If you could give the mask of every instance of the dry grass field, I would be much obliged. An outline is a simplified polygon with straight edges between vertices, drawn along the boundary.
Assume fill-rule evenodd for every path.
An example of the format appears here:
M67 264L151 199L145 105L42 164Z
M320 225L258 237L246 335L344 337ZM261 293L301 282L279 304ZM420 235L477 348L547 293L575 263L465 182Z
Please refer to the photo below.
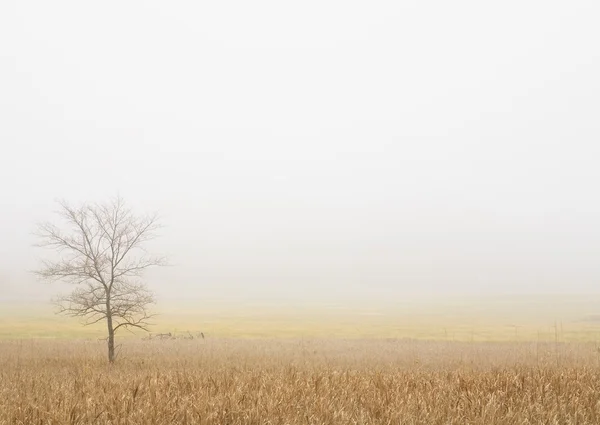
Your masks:
M22 340L0 341L0 424L339 424L596 424L600 423L600 359L595 343L509 343L433 342L408 340L260 339L208 339L188 340L123 340L117 364L106 364L104 343L97 341Z
M584 296L547 296L511 297L492 299L456 299L409 300L386 307L379 304L362 303L357 305L321 306L308 303L304 305L290 305L226 303L208 300L158 304L155 309L158 314L151 329L155 333L171 332L179 334L203 332L212 337L227 338L337 338L411 339L472 342L555 341L557 331L561 342L595 342L600 335L600 318L597 314L600 296L589 294ZM35 303L0 303L0 340L39 338L95 339L107 336L104 322L93 326L81 326L78 320L55 314L56 309L46 300ZM126 331L122 336L130 335Z

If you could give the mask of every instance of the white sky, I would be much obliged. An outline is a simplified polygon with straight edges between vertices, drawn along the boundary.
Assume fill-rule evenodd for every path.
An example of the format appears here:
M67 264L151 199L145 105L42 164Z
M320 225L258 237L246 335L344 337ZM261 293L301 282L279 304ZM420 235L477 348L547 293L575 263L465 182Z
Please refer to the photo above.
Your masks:
M120 193L141 212L159 209L166 225L155 251L168 254L174 266L147 276L161 297L226 298L242 301L287 299L332 300L343 298L399 300L414 294L525 292L600 292L600 3L596 1L305 1L301 2L107 1L102 2L2 0L0 4L0 283L4 299L51 291L28 274L43 253L32 248L34 223L51 218L55 199L99 201Z

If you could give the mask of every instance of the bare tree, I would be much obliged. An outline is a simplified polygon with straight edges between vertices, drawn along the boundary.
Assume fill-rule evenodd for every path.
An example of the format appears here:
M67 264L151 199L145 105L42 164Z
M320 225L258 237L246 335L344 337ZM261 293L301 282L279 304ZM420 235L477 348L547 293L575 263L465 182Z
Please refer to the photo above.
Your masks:
M119 197L103 204L85 204L75 207L61 201L59 214L66 227L59 227L49 222L39 224L37 235L40 240L39 245L57 251L59 259L52 261L44 261L42 267L35 272L41 278L53 281L59 280L75 284L76 288L68 295L60 297L56 300L60 313L75 317L82 317L84 326L106 321L107 326L108 360L112 363L115 359L115 334L120 328L148 330L149 320L153 317L148 308L154 301L154 296L140 279L144 271L150 267L165 265L166 259L149 255L143 247L146 242L154 238L159 227L156 215L137 216L127 207L123 199Z

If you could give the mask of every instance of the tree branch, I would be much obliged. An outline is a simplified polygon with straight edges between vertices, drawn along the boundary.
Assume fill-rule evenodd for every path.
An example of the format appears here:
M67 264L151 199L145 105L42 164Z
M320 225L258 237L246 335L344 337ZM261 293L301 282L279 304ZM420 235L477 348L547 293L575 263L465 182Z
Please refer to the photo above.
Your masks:
M53 281L58 280L73 283L77 287L68 295L57 298L55 302L60 313L84 319L83 325L91 325L107 319L113 326L112 330L135 328L147 330L153 316L147 308L154 303L153 295L144 284L134 280L141 277L147 269L168 264L166 258L144 254L143 244L154 238L159 227L157 215L136 217L121 198L117 198L106 204L84 204L76 208L63 201L59 202L61 209L59 213L66 225L64 229L51 223L43 223L39 225L36 233L40 241L38 246L51 249L57 252L59 259L43 261L42 267L34 273L42 279ZM141 251L142 255L136 256L136 251Z

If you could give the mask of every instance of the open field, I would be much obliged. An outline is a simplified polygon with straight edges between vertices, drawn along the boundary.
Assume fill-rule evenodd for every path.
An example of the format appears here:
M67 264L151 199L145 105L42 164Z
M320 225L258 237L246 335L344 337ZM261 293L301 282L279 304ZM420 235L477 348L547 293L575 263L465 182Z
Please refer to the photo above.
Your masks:
M169 332L179 334L203 332L211 337L226 338L388 338L471 342L502 341L506 342L547 341L578 342L595 342L600 340L600 317L598 308L600 301L599 295L552 297L537 295L528 297L456 301L427 300L398 302L386 307L379 305L298 305L294 306L270 304L260 305L237 303L228 304L206 300L195 302L159 303L154 310L159 314L150 330L158 333ZM104 325L82 327L76 319L55 315L49 301L24 304L0 304L0 339L43 338L99 338L107 336ZM132 335L126 332L120 336L141 339L142 334Z
M189 340L124 340L116 365L110 366L105 361L105 345L98 341L38 340L0 340L0 424L343 424L600 424L600 360L596 345L591 343L504 343L436 342L406 340L326 339L246 339L209 338Z
M105 326L82 327L75 319L54 315L50 303L0 306L0 424L335 424L600 424L600 316L596 315L598 298L564 297L559 300L546 299L500 300L489 302L398 304L390 308L359 306L234 306L203 304L158 305L153 332L171 332L178 339L142 341L146 334L120 333L117 364L109 367L106 362ZM184 340L189 333L205 332L207 339Z

